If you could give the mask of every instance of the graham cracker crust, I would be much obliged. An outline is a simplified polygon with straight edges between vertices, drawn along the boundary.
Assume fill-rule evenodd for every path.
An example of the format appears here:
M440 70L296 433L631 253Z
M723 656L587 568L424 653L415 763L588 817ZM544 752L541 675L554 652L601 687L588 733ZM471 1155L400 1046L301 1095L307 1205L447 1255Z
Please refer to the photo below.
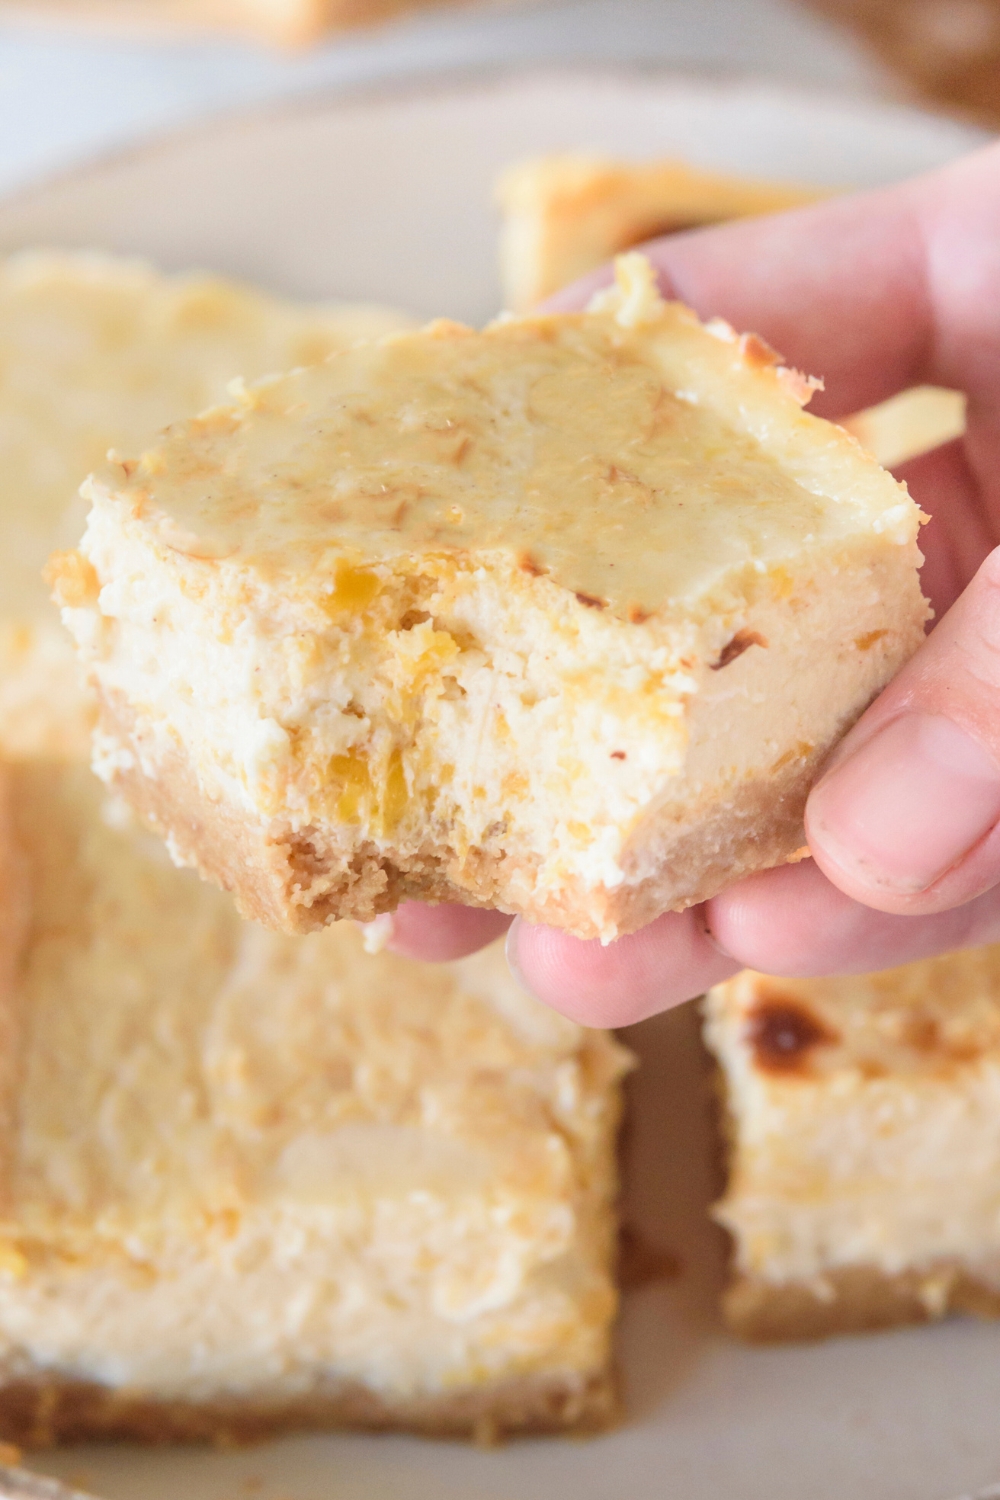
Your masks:
M610 1371L577 1377L563 1375L537 1376L439 1396L385 1397L353 1382L319 1383L312 1391L282 1400L233 1395L204 1402L159 1400L144 1394L68 1379L40 1370L0 1385L0 1439L30 1450L89 1440L128 1440L151 1444L206 1442L225 1447L246 1445L296 1431L348 1428L370 1431L404 1431L429 1437L467 1439L487 1446L512 1435L591 1434L607 1429L619 1418L619 1396Z
M986 1318L1000 1318L1000 1290L950 1263L891 1275L871 1266L843 1267L824 1274L822 1286L800 1282L776 1284L755 1276L737 1275L723 1295L723 1317L730 1330L747 1341L764 1343L815 1340L836 1335L880 1330L903 1325L935 1321L954 1311Z
M474 849L464 856L440 844L414 853L380 848L348 829L289 829L263 823L240 807L207 797L181 747L166 761L145 751L145 731L124 701L101 694L100 728L124 753L114 757L113 784L152 829L169 840L174 855L231 894L244 918L293 934L305 934L343 917L365 922L409 899L487 907L553 925L584 939L617 937L635 931L665 911L682 909L708 899L735 880L793 858L804 842L802 822L806 798L826 751L824 747L770 775L740 784L723 804L715 805L686 832L678 824L690 821L690 809L666 808L652 818L635 857L655 873L618 886L583 889L570 879L558 890L537 892L537 860L506 848ZM142 762L157 764L155 778L143 773Z

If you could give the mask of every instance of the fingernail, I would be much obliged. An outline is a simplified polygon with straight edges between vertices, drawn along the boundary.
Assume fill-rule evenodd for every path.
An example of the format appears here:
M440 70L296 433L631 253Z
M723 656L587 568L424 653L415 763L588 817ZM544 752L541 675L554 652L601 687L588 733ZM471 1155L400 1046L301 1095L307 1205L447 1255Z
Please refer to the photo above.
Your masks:
M363 946L366 953L374 955L383 951L392 939L394 932L394 919L392 913L383 913L366 923L359 923Z
M1000 767L989 752L954 721L942 716L913 712L894 720L821 780L810 795L808 813L810 840L843 869L876 886L902 894L921 892L935 883L988 833L1000 817Z
M520 933L524 925L521 917L516 917L507 931L505 942L505 956L512 977L520 989L533 998L537 998L525 979L521 966L518 948Z

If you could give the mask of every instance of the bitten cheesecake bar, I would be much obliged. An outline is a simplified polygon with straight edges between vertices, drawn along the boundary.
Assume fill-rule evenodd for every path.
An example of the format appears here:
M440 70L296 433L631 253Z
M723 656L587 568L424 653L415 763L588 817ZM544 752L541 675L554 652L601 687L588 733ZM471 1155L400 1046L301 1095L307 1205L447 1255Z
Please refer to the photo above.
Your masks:
M732 1236L732 1278L723 1306L733 1330L751 1339L795 1339L939 1318L952 1309L1000 1315L1000 947L971 950L873 975L825 980L788 980L747 972L709 993L705 1011L705 1039L719 1066L729 1141L729 1181L715 1214Z
M170 429L145 456L108 465L85 487L92 507L81 549L54 558L50 575L101 702L95 765L169 839L173 854L234 891L244 915L300 932L342 916L369 919L407 896L492 905L605 941L709 895L744 873L781 862L801 845L803 800L824 754L921 640L926 610L917 581L919 512L907 494L840 429L801 411L811 387L759 342L660 299L643 256L622 259L618 283L583 314L501 320L481 333L447 322L338 354L321 366L241 391L233 403Z
M511 981L497 949L444 967L367 954L350 923L298 940L242 924L227 897L172 866L160 842L134 829L86 767L29 761L5 772L0 850L0 1436L30 1446L95 1437L239 1440L286 1428L343 1424L474 1435L601 1426L615 1412L608 1348L615 1309L615 1138L626 1053L608 1035L579 1028L529 999Z
M497 181L496 196L501 212L500 268L506 306L524 313L548 296L621 253L651 239L738 218L779 212L823 197L818 190L787 184L764 183L695 169L679 161L630 162L579 154L566 154L533 159L509 167Z
M372 306L296 306L206 274L165 277L140 261L81 253L29 252L0 260L0 749L5 753L88 753L90 718L78 667L40 574L51 548L77 540L86 511L75 494L80 482L114 446L128 452L148 444L168 421L193 414L225 396L227 383L237 374L254 376L318 360L355 340L405 326L404 317Z

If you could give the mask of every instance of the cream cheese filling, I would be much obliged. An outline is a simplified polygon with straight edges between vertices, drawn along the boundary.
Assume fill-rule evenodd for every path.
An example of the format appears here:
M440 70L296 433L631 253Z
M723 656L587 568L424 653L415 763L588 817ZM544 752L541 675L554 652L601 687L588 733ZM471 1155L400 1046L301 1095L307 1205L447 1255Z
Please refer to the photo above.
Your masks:
M658 858L644 830L671 803L677 826L697 822L705 803L821 753L877 692L890 664L908 654L919 626L886 627L884 602L897 560L872 539L805 553L793 572L782 566L731 586L727 607L676 625L657 623L632 630L598 611L582 610L546 579L527 578L502 555L460 568L448 557L396 569L340 560L326 606L254 588L228 564L203 564L192 587L190 564L161 567L151 588L142 541L123 537L98 494L88 533L88 550L99 575L115 574L101 591L98 609L66 611L78 639L99 664L102 687L140 709L144 721L143 772L152 778L185 745L205 791L295 830L329 822L361 826L376 847L405 855L436 847L458 852L497 846L535 862L539 890L572 878L587 890L644 878ZM727 645L744 637L752 644L719 669ZM122 748L109 740L104 769L112 775ZM816 651L823 650L823 676L815 672Z
M364 1234L365 1209L315 1204L273 1204L250 1213L235 1234L170 1239L149 1251L137 1236L118 1253L77 1263L56 1253L33 1261L28 1271L0 1267L0 1368L46 1370L65 1378L103 1383L162 1400L206 1401L229 1395L260 1401L295 1397L327 1384L358 1384L391 1398L445 1394L536 1374L584 1374L601 1367L607 1356L614 1292L590 1245L574 1242L574 1224L537 1205L543 1221L502 1232L472 1206L423 1186L415 1176L410 1198L371 1206L369 1237Z

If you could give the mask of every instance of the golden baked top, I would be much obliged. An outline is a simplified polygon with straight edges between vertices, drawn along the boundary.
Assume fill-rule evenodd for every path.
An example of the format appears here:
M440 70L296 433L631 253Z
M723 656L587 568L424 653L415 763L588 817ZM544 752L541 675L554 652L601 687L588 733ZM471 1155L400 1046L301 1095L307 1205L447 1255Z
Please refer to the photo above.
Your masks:
M920 1075L936 1077L1000 1054L1000 945L960 951L873 974L813 979L776 978L747 971L713 992L713 1015L740 1016L750 1063L758 1073L795 1083L854 1072L867 1079Z
M943 1313L956 1268L970 1266L988 1284L996 1284L1000 1122L1000 945L948 954L879 973L819 979L788 979L747 971L709 992L705 1012L705 1039L722 1067L730 1149L727 1191L713 1214L734 1236L736 1266L775 1285L789 1280L810 1284L822 1298L826 1274L841 1267L858 1267L894 1278L912 1270L927 1278L917 1291L935 1316Z
M334 610L365 602L379 587L374 574L339 585L337 565L439 551L460 558L500 550L594 604L631 617L689 607L723 577L764 571L811 544L868 531L905 544L916 535L919 513L907 493L840 429L800 411L811 387L753 337L739 339L724 323L701 324L688 309L658 297L648 262L636 253L620 260L617 285L584 313L501 319L481 333L447 322L338 353L320 366L241 390L234 402L170 430L138 463L130 459L100 469L96 484L126 505L152 542L195 559L232 561L282 581L282 589L325 589Z
M619 254L650 239L740 217L776 213L816 199L820 192L787 184L764 183L701 170L675 160L623 161L576 152L523 161L506 169L497 182L496 195L503 217L500 258L506 305L521 312Z
M0 609L4 616L22 618L54 613L39 574L51 547L75 540L83 520L75 493L86 474L104 461L109 446L130 450L149 443L164 425L222 398L230 380L314 362L362 336L372 337L405 324L404 317L379 308L295 305L207 274L164 277L142 262L84 253L30 252L0 262L0 459L5 498L0 513Z
M0 473L3 477L3 503L0 507L0 746L4 754L87 755L91 716L81 677L40 574L50 550L77 538L84 518L77 490L84 476L104 459L109 447L139 450L171 419L191 415L222 398L236 373L253 376L320 359L362 335L371 337L406 324L403 317L375 307L297 306L205 274L165 277L141 262L87 253L25 252L0 261Z

